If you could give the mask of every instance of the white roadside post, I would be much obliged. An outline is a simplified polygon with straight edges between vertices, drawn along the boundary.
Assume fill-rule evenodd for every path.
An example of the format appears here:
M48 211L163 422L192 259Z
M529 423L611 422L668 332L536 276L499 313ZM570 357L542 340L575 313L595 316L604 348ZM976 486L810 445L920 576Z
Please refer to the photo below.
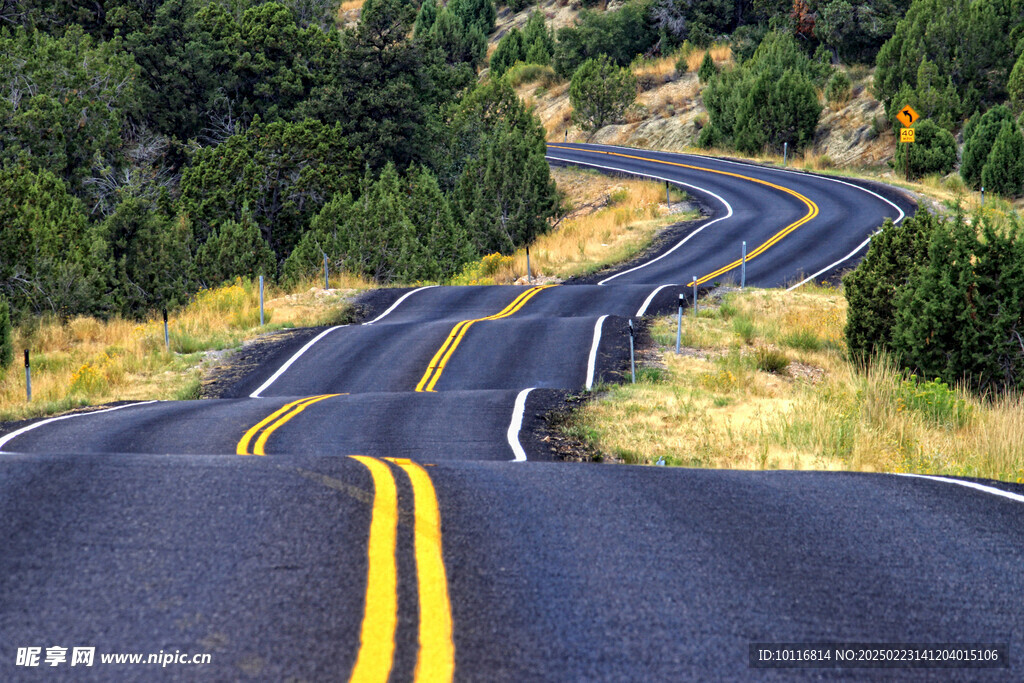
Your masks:
M259 295L260 317L260 327L264 326L265 322L264 313L264 276L260 274L259 279Z

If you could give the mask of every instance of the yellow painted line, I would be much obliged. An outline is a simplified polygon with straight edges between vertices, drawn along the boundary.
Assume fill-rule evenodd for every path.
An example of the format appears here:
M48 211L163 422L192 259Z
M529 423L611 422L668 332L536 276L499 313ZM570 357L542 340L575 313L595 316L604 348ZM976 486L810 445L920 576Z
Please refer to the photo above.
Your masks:
M248 430L239 441L236 447L236 455L249 455L249 445L253 437L262 429L270 425L258 439L253 450L253 454L265 455L264 447L270 434L286 422L299 413L309 405L324 399L340 395L341 394L328 394L303 398L289 403L275 411Z
M756 178L736 173L692 165L639 156L601 150L583 149L568 146L550 145L551 148L578 152L602 154L684 168L738 178L773 188L795 197L808 207L808 213L801 218L783 228L763 243L746 255L748 262L759 255L791 233L817 216L820 210L817 204L805 196L789 188ZM699 278L695 285L701 285L724 273L736 268L742 264L742 259L737 259L731 263ZM687 286L694 286L691 281Z
M311 398L292 408L291 411L280 417L272 424L264 430L257 440L253 448L254 455L266 456L265 446L272 433L311 405L326 399L338 396L340 394L326 394Z
M519 311L533 297L541 291L557 285L544 285L531 288L523 292L498 313L486 317L461 321L455 325L442 345L434 355L426 371L416 386L415 392L433 392L448 362L470 327L477 322L496 320L510 316Z
M355 683L387 683L393 664L398 611L396 550L398 516L397 489L390 467L377 459L364 456L350 456L369 469L374 485L374 496L368 546L368 563L366 595L358 656L350 680Z
M247 431L240 440L236 447L236 454L241 455L249 455L248 447L251 440L258 431L278 417L299 404L311 399L307 398L303 398L285 405L262 420Z
M414 531L419 603L419 651L413 680L419 683L445 683L452 680L455 666L455 650L452 635L452 618L441 536L441 522L436 492L427 471L419 465L407 459L385 458L404 470L411 481L414 497L415 526Z

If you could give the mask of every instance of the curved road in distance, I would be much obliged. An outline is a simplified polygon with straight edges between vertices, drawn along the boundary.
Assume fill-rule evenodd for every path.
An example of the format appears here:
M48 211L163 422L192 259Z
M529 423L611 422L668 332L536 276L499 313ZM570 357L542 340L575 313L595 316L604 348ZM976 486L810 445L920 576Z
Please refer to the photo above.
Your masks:
M414 680L726 680L792 677L1006 680L1018 670L754 670L747 651L754 642L994 643L1019 649L1024 601L1023 497L1019 488L978 489L943 481L885 475L710 471L543 462L548 452L522 429L551 398L621 373L626 319L672 308L694 274L708 283L734 277L739 241L748 240L748 283L785 285L827 268L855 249L885 219L913 209L896 194L791 172L698 157L604 147L552 145L551 157L666 178L700 197L712 210L669 255L596 286L431 288L373 293L368 323L312 332L219 400L139 404L7 429L0 442L0 527L7 542L0 558L0 671L6 681L46 677L15 662L18 647L96 647L97 661L91 669L62 663L46 672L86 680ZM103 665L102 653L210 653L208 665Z

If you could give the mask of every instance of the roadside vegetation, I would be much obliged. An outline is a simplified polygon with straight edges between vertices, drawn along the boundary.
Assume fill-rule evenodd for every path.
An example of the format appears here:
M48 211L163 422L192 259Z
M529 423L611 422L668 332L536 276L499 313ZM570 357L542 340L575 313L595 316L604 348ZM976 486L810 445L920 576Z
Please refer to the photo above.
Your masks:
M265 325L260 326L258 284L242 279L200 292L192 302L172 313L169 323L170 350L166 349L162 317L134 320L80 316L64 321L48 316L35 317L13 330L12 345L20 361L23 348L31 349L33 401L26 402L24 366L18 362L0 370L0 422L42 416L85 406L125 400L176 399L200 398L202 375L242 343L269 332L297 327L343 323L352 312L348 300L354 293L370 288L373 283L349 276L333 276L330 290L323 290L323 281L305 281L287 289L265 288Z
M844 335L848 308L841 289L807 286L795 291L769 290L729 291L700 304L698 317L683 316L681 355L675 355L676 317L657 318L650 327L655 349L639 373L637 384L612 385L568 419L563 429L603 459L627 463L751 469L801 469L944 474L1024 482L1024 398L1011 392L994 398L981 398L965 388L900 370L894 359L878 354L867 369L850 362Z
M165 348L162 317L156 313L143 318L76 316L63 320L55 315L25 316L12 327L6 301L0 296L0 422L52 414L85 406L123 400L188 399L200 396L202 375L244 343L270 332L297 327L337 324L351 316L351 297L377 285L371 280L332 270L329 290L323 288L322 276L305 277L267 286L265 293L265 326L259 326L258 286L255 280L238 277L222 285L198 291L187 304L170 311L170 351ZM696 218L696 212L684 205L685 195L673 190L673 212L665 205L664 186L655 182L607 177L591 170L553 169L563 204L563 219L533 244L530 261L535 277L563 279L631 258L649 246L659 230L671 223ZM459 273L449 279L421 280L413 284L510 284L524 278L527 269L524 249L506 256L496 252L466 264ZM31 349L33 400L26 402L24 371L20 353ZM309 260L322 267L322 257Z

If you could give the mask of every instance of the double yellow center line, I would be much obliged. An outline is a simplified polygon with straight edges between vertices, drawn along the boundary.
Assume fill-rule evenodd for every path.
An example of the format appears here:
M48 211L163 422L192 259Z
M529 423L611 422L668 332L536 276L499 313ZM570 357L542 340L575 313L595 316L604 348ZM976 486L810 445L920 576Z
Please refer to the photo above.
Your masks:
M254 436L262 430L253 447L251 455L266 455L265 449L267 441L273 432L311 405L318 402L342 394L324 394L297 400L289 403L272 413L248 430L239 441L236 447L236 454L241 455L250 455L249 446Z
M498 313L486 317L461 321L454 326L445 341L432 358L425 373L416 386L415 392L433 392L435 387L452 355L471 326L478 322L489 321L509 317L518 311L532 298L541 291L557 285L544 285L530 288L523 292Z
M808 208L807 214L783 228L747 254L747 262L758 256L798 228L815 218L819 212L817 204L804 195L783 186L760 179L736 173L692 165L609 151L576 148L568 146L550 145L552 149L601 154L700 171L737 178L773 188L797 198ZM738 259L700 278L694 283L698 286L742 265L742 259ZM694 286L691 281L687 286Z

